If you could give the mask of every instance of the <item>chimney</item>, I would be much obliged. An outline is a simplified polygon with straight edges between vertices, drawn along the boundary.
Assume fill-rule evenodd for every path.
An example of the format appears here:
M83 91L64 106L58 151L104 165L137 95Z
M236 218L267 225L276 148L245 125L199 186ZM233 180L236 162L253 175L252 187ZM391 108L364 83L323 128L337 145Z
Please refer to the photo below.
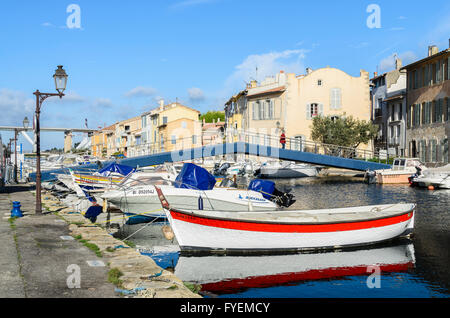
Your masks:
M252 80L250 83L250 87L253 88L255 88L257 85L257 81L256 80Z
M307 75L311 73L312 71L312 69L308 67L307 66L306 71Z
M374 72L374 77L377 77L378 75L378 73L376 72Z
M428 46L428 56L431 56L438 53L438 47L435 45L430 45L432 46Z
M284 73L284 70L280 70L280 73Z
M397 57L395 59L395 66L396 70L399 70L401 68L402 64L402 60Z
M159 106L162 107L164 106L164 101L165 100L161 99L159 101Z

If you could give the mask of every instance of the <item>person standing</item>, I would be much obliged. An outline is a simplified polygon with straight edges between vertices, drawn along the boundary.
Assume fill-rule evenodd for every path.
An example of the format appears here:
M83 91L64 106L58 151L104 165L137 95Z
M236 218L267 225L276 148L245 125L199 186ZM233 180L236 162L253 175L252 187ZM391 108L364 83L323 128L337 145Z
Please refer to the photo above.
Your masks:
M283 150L284 148L285 150L286 138L284 131L283 129L280 137L280 142Z

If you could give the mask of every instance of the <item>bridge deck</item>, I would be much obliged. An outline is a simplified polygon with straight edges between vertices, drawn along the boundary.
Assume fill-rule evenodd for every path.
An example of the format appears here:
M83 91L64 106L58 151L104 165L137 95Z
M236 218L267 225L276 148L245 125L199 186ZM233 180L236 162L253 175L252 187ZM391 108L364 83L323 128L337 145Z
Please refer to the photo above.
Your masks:
M122 159L117 162L126 165L136 167L142 167L161 164L168 162L177 162L194 159L211 157L212 156L228 154L244 154L301 162L318 165L347 169L361 171L383 169L390 169L390 165L362 160L352 159L312 153L294 150L282 149L275 147L271 147L240 142L230 143L200 147L175 151ZM57 170L46 171L42 173L42 181L52 179L52 173L63 173L64 169L55 169ZM83 165L72 167L73 170L80 171L88 169L98 169L97 163L96 164ZM32 180L36 179L34 173L29 175Z

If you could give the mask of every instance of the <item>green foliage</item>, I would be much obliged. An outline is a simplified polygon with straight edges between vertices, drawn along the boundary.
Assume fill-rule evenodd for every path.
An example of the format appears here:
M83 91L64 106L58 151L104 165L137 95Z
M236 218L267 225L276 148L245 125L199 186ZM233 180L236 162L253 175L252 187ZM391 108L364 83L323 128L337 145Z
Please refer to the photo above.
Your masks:
M123 274L120 270L116 268L112 268L108 273L108 281L117 286L117 287L121 287L122 283L121 279L119 278L124 275Z
M363 120L355 119L351 116L346 116L344 114L338 117L334 116L318 116L313 119L313 122L311 134L312 140L327 144L337 145L346 147L355 148L362 144L368 143L371 140L377 135L378 127L370 122Z
M216 123L218 118L221 122L225 121L225 115L223 111L208 111L208 112L203 114L199 117L202 122L204 118L205 120L205 122L208 123L212 123L213 121L213 119Z

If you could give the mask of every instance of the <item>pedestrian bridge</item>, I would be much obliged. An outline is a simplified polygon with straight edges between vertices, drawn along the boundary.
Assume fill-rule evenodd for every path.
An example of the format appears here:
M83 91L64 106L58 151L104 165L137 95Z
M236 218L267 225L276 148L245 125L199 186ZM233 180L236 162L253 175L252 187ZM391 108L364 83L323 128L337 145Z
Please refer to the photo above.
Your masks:
M178 162L201 158L205 158L223 155L242 154L285 160L307 163L317 165L360 171L384 169L392 168L390 165L368 161L364 159L357 159L347 158L353 156L348 154L343 155L342 151L332 151L327 154L320 153L317 146L312 148L301 147L302 150L288 149L283 149L276 147L253 144L246 142L235 142L233 143L226 143L187 149L183 149L117 160L118 163L134 167L141 167L162 164L166 162ZM58 169L42 172L42 181L54 179L53 173L68 173L63 169ZM71 167L74 171L93 170L98 170L98 163ZM31 180L35 180L35 173L29 175Z

